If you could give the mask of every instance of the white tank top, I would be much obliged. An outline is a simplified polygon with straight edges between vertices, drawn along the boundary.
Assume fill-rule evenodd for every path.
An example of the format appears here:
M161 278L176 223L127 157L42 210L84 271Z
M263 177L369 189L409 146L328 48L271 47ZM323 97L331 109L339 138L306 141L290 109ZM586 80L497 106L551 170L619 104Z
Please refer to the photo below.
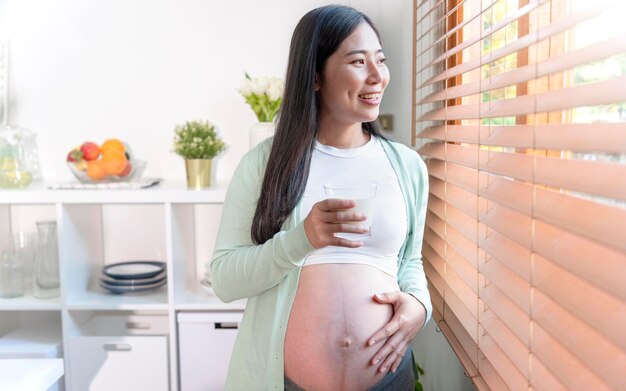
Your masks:
M362 239L363 245L355 249L336 246L328 246L314 251L305 258L304 266L327 263L351 263L371 265L392 276L397 278L397 263L398 255L406 236L407 228L407 214L405 202L395 172L378 137L372 136L369 142L359 148L341 149L321 144L316 139L307 184L301 201L300 218L305 219L315 203L330 197L325 194L324 184L358 180L377 182L376 207L372 216L368 216L371 220L371 237Z

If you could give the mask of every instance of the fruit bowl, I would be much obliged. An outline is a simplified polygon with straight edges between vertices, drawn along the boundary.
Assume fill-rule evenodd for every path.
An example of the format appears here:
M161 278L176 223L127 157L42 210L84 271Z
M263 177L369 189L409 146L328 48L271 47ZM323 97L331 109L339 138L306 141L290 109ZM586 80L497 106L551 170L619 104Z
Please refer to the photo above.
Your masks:
M69 169L79 182L95 184L100 183L109 183L128 182L135 179L140 178L147 164L146 161L140 160L133 160L128 162L130 166L130 170L127 174L122 176L114 175L109 175L105 176L101 179L94 179L89 176L85 170L81 170L77 163L71 162L67 162Z

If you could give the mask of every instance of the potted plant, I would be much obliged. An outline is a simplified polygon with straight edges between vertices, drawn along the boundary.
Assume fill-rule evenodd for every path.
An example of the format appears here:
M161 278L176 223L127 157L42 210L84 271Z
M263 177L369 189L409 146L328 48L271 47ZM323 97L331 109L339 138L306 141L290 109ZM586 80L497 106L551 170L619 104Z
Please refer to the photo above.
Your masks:
M221 139L217 133L214 125L208 121L189 121L182 124L177 125L175 129L174 144L174 152L185 159L187 182L188 188L201 189L211 186L211 162L213 158L226 149L226 145Z
M249 140L249 147L252 148L264 139L273 135L275 130L274 120L279 110L281 104L284 87L284 83L282 79L274 77L256 77L252 78L245 72L245 78L242 82L238 90L255 113L259 122L254 124L250 129Z

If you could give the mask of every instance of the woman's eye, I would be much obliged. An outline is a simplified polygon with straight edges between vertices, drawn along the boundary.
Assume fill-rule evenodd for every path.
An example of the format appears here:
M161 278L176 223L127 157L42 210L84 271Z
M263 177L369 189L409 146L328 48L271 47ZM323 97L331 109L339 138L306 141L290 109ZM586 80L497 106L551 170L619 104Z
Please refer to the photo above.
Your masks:
M388 60L385 58L381 58L380 60L379 58L379 63L381 63L381 64L386 62Z
M361 65L365 64L365 60L363 59L358 59L356 60L355 60L351 63L355 64L359 64Z

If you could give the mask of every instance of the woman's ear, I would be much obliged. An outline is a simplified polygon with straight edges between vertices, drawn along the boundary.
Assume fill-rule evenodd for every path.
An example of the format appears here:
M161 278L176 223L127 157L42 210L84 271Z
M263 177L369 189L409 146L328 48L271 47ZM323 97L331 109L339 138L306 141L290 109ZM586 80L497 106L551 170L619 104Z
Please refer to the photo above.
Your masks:
M316 72L315 76L314 89L316 92L319 91L320 87L320 77L319 73Z

